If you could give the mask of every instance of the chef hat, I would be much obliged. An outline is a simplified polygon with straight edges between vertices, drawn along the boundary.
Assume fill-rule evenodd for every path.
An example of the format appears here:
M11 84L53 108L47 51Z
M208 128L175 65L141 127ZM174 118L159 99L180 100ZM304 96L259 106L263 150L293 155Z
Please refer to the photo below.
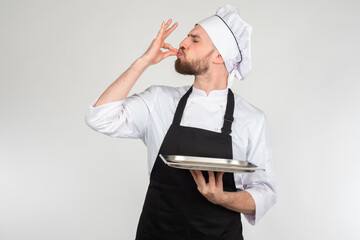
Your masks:
M226 68L229 73L228 82L228 86L230 88L234 77L240 80L244 80L251 70L251 39L252 27L243 20L240 16L237 6L227 4L216 11L216 14L197 23L206 31L213 43L223 58L225 63Z

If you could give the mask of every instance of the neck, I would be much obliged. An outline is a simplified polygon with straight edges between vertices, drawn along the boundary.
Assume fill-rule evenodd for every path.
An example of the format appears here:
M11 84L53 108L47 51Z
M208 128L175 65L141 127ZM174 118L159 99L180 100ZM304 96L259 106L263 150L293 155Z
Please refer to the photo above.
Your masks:
M195 88L200 89L205 91L207 95L213 90L219 90L226 89L227 87L227 78L228 76L227 71L225 75L222 71L222 74L212 74L208 71L207 73L200 75L195 76L195 79L193 85Z

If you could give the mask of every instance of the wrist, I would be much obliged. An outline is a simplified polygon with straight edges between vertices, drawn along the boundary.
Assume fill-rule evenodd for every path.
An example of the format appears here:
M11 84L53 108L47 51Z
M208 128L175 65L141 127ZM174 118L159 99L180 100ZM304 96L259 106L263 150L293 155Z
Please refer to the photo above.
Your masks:
M225 192L224 190L223 195L220 201L219 200L219 205L224 205L222 206L227 205L228 205L230 201L231 195L230 197L230 192Z
M137 60L138 63L146 67L150 67L148 66L152 65L151 62L148 57L144 54L145 55L143 55L139 58Z

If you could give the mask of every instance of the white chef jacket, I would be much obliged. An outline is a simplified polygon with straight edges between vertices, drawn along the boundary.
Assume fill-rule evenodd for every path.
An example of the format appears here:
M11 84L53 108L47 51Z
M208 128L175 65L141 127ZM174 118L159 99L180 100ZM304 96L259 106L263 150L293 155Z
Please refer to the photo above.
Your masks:
M140 138L147 147L148 163L148 171L149 177L163 140L172 122L179 100L191 86L174 87L153 85L141 93L130 96L122 100L108 103L97 107L93 107L98 98L89 105L85 118L87 125L96 131L113 137L126 138ZM234 173L235 184L238 191L244 190L251 194L255 202L256 208L255 215L243 214L251 225L255 225L276 201L276 196L271 149L265 116L263 112L248 103L238 95L234 93L235 100L234 117L231 134L232 140L233 158L239 160L247 160L266 170L252 173ZM180 125L205 129L210 131L221 132L226 108L228 88L221 90L213 90L207 95L205 91L194 88L188 99L185 107Z

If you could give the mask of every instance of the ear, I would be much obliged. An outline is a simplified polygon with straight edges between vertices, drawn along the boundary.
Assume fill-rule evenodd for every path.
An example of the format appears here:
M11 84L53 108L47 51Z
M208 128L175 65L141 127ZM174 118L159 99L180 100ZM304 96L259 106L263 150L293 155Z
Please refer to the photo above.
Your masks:
M224 60L219 52L217 50L217 53L215 54L217 54L214 60L214 63L220 64L224 63Z

